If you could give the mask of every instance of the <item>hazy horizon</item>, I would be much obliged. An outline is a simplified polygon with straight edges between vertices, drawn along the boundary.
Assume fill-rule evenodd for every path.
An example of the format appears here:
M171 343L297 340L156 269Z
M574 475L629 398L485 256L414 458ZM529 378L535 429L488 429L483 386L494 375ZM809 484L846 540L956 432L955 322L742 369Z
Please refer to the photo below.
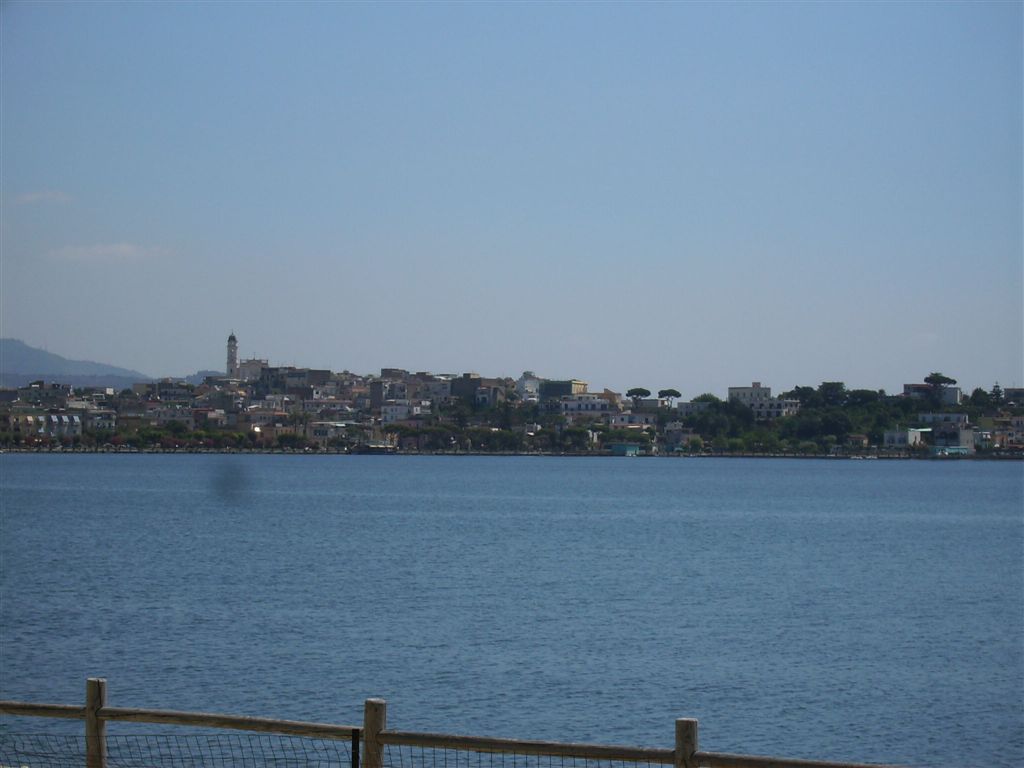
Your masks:
M1024 6L1019 3L732 4L484 4L6 3L0 6L0 333L66 357L93 360L161 376L223 369L226 337L234 329L242 357L367 374L385 368L584 379L595 389L676 388L688 397L760 381L778 391L828 381L893 392L938 370L971 387L1024 386L1024 240L1022 176Z

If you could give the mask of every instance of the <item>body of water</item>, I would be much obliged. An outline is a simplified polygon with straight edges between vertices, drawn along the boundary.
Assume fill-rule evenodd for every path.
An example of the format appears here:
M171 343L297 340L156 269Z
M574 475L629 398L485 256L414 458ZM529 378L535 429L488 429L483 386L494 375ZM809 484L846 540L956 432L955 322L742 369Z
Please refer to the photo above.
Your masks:
M88 675L108 678L110 704L197 710L359 724L365 697L387 698L391 727L525 738L672 747L675 717L700 718L702 747L710 750L926 765L1024 765L1024 469L1019 463L669 459L164 455L2 455L0 461L0 697L80 704Z

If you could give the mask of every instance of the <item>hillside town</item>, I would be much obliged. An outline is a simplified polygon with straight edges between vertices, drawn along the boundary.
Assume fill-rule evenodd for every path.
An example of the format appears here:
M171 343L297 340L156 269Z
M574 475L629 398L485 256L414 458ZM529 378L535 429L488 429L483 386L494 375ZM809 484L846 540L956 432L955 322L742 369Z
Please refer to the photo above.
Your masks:
M436 374L384 367L376 376L272 364L264 359L239 359L235 333L228 337L225 373L208 376L199 384L173 379L138 382L130 388L78 387L42 379L18 388L0 389L0 445L7 449L38 450L173 451L259 451L377 453L514 453L607 455L789 455L847 457L1024 457L1024 389L999 387L962 392L955 379L935 371L895 394L865 389L847 389L843 382L823 382L777 394L759 382L731 387L724 394L702 393L688 400L676 389L595 390L579 379L548 379L526 370L517 378L489 378L470 372Z

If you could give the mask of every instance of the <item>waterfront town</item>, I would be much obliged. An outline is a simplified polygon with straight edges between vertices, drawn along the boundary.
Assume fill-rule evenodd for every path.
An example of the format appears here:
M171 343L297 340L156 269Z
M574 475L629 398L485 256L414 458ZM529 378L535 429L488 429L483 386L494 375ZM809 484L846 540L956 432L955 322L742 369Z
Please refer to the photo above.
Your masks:
M357 453L509 453L623 455L785 455L845 457L1024 457L1024 389L998 386L964 393L953 378L936 371L890 395L881 390L847 389L843 382L823 382L778 393L759 382L729 387L726 393L703 393L687 399L676 389L649 390L638 386L623 393L594 388L578 379L548 379L527 370L516 378L487 378L471 372L437 374L384 367L375 376L271 364L266 359L239 359L235 333L228 336L225 373L206 376L198 383L174 379L136 382L129 388L76 386L43 379L0 391L0 447L23 450L352 452Z

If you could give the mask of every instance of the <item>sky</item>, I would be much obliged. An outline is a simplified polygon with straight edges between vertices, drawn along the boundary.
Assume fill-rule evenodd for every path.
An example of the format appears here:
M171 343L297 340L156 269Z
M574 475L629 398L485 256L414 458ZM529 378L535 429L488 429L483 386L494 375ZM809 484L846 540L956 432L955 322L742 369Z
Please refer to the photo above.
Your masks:
M1024 386L1024 253L1022 177L1024 3L438 3L52 2L0 3L0 333L75 359L91 359L161 376L224 369L226 337L235 331L242 358L368 374L385 367L515 377L526 369L548 378L581 378L593 389L676 388L687 398L757 381L778 391L828 381L891 392L939 370L967 387Z

